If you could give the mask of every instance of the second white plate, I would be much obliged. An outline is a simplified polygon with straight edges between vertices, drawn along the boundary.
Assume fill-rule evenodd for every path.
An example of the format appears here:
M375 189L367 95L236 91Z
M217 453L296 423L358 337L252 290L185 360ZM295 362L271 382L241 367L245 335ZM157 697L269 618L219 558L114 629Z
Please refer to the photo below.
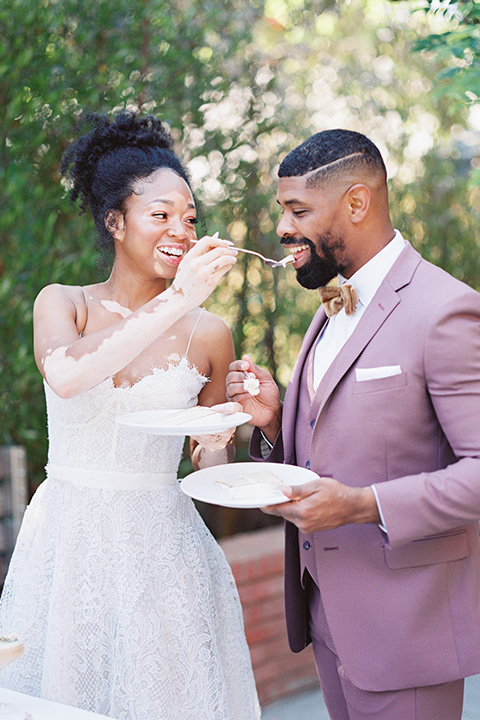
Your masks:
M305 483L318 478L317 474L310 470L292 465L276 463L241 462L214 466L196 471L185 477L181 482L181 488L186 494L195 499L212 504L226 507L245 508L256 508L288 501L288 497L279 498L277 494L253 499L233 500L227 497L220 487L215 483L218 478L230 478L242 474L269 470L274 473L287 485L296 485Z

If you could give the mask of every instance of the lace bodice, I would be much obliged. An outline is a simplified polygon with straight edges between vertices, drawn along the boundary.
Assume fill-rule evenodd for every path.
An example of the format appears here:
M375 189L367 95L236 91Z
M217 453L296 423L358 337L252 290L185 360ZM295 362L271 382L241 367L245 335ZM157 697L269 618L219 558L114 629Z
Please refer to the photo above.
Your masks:
M167 437L138 432L116 422L116 416L128 412L159 409L188 408L197 404L197 397L207 380L184 356L178 363L169 365L165 370L156 368L131 387L115 387L112 380L108 379L85 393L66 399L59 398L49 386L45 383L49 439L49 464L91 470L105 470L123 472L176 472L181 456L184 441L182 437Z

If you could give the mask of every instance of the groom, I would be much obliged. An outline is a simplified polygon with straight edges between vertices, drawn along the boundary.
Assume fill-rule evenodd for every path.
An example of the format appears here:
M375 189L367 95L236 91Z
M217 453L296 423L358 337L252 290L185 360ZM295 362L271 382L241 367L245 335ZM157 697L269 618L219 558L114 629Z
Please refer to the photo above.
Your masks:
M480 515L480 294L424 260L392 226L389 213L385 166L377 147L362 134L345 130L330 130L316 134L289 153L280 166L277 199L283 212L277 231L285 247L294 252L297 278L302 287L319 290L324 300L306 335L282 405L273 378L245 357L230 366L226 393L252 415L251 457L310 468L319 478L284 491L291 501L265 509L287 519L285 599L289 644L296 653L312 642L324 698L333 720L461 720L464 677L480 672L480 552L478 522ZM244 370L254 372L260 381L260 394L253 398L243 388ZM323 287L338 274L342 292Z

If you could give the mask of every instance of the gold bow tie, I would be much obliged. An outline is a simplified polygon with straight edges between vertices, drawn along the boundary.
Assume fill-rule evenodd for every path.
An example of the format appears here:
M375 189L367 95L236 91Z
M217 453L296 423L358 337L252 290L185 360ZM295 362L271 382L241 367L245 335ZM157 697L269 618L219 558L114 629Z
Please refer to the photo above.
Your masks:
M325 310L327 317L331 317L336 314L344 307L346 315L350 316L356 312L358 298L358 294L355 288L350 283L345 283L339 287L337 286L325 286L319 288L320 298Z

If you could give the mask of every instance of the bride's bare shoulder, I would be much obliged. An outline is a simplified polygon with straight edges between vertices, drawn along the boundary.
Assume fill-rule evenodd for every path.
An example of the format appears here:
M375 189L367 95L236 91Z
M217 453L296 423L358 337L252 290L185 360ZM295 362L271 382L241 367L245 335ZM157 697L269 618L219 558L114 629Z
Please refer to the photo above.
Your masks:
M220 337L228 336L231 332L229 326L223 319L211 312L205 310L201 319L203 333L209 338L211 338L211 333Z
M64 304L70 302L75 303L84 297L82 289L80 286L70 286L57 283L52 283L52 284L45 286L38 294L35 300L35 307L37 308L59 303Z
M233 353L233 340L231 330L227 323L217 315L207 311L202 314L198 329L198 343L201 347L204 354L212 361L225 354L229 355Z
M94 285L85 286L83 287L79 285L66 285L58 283L53 283L44 287L38 294L35 302L43 303L44 302L72 302L77 305L78 303L85 304L87 298L96 286Z
M86 295L83 288L80 286L63 285L58 283L54 283L44 287L37 296L34 305L34 317L48 316L53 311L60 314L63 313L70 315L76 319L81 315L86 312Z

